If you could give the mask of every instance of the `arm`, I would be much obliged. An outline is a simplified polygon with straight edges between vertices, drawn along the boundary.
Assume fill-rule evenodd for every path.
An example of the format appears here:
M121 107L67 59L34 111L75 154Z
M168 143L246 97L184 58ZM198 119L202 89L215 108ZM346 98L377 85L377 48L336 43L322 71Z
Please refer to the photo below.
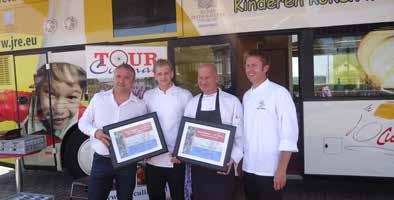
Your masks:
M97 96L94 96L90 102L88 106L84 112L78 123L78 126L81 131L92 138L96 138L102 142L107 146L111 145L110 144L110 140L109 136L105 134L101 128L97 127L96 126L94 122L95 110L95 105Z
M231 157L235 163L239 163L243 156L243 110L242 105L239 101L238 98L235 103L234 108L232 119L232 125L236 127L236 129Z
M278 102L276 110L278 117L279 123L279 130L280 142L279 146L280 156L279 161L274 177L274 189L279 190L283 188L286 184L287 169L292 152L297 152L298 150L297 146L298 136L298 125L295 106L290 94L286 91L281 93L278 96Z
M198 101L196 99L192 98L193 99L190 99L186 105L184 112L184 116L186 117L195 118L196 114L197 105Z
M153 97L150 96L151 91L150 93L151 90L149 90L145 92L142 99L145 104L147 111L148 112L150 112L148 108L148 104L149 100Z
M287 168L289 161L291 157L292 152L288 151L282 151L281 150L280 155L278 166L274 176L274 188L275 190L279 190L283 188L286 184L287 176Z
M229 174L234 163L239 163L243 156L243 110L242 105L237 98L235 102L234 102L232 114L231 125L235 126L236 130L234 138L233 146L231 154L231 158L229 162L227 164L228 168L227 172L217 172L220 174L225 175Z
M187 106L190 101L193 97L191 93L188 90L183 99L182 105L183 105L184 116L186 116L186 112L185 114L186 108ZM175 155L174 157L174 152L171 152L172 158L171 157L171 162L176 164L180 164L181 162Z
M147 104L144 102L143 104L142 113L145 114L149 113L149 110Z
M78 126L81 131L85 134L91 137L94 137L96 132L99 128L95 126L94 121L94 113L95 107L94 105L97 97L95 95L91 100L88 106L81 117L78 123Z

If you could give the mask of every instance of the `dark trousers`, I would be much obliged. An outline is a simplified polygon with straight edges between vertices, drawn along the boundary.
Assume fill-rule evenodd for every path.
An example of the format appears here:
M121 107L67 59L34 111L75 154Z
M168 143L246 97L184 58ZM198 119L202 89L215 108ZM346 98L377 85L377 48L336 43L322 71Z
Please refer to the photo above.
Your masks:
M115 186L117 193L117 198L120 200L132 200L135 184L136 168L136 164L115 171L112 166L111 159L100 155L94 154L92 169L91 174L89 178L88 189L88 200L106 200L113 185L113 181L115 178Z
M174 164L174 167L172 168L159 167L147 164L145 173L146 177L148 194L150 200L165 200L165 189L166 183L168 183L172 200L184 200L184 190L185 172L185 168L184 164Z
M234 193L235 182L234 169L232 168L231 172L227 175L223 175L217 174L217 170L212 170L207 168L194 165L191 166L192 186L192 192L193 200L206 200L210 199L215 200L230 200L234 199L233 191Z
M253 174L248 173L244 171L245 190L245 194L246 200L281 200L282 198L281 190L279 191L275 191L273 187L273 177L267 176L260 176Z

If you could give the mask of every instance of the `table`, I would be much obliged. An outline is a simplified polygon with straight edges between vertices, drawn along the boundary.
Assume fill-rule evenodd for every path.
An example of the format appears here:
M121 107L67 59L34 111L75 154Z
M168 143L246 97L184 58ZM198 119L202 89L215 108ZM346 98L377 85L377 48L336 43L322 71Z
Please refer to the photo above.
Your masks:
M35 153L39 152L37 151L38 152L34 152L27 154L0 154L0 159L5 158L15 158L15 163L14 167L15 171L16 189L16 191L17 193L22 192L23 188L23 177L22 179L23 171L23 164L22 160L23 156L29 155Z

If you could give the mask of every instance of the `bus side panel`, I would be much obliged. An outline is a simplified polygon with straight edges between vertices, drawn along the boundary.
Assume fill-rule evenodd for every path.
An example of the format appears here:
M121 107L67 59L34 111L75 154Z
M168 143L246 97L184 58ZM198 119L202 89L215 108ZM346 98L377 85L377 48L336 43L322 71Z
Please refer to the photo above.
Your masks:
M394 133L392 130L394 126L394 100L367 100L365 101L330 101L304 102L304 130L305 174L334 175L368 176L381 177L394 177L394 164L393 160L394 156Z

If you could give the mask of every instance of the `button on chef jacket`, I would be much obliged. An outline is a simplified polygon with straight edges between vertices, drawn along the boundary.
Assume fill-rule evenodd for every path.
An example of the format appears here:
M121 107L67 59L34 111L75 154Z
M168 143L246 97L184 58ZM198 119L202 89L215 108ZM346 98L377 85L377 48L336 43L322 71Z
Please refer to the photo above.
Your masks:
M172 85L165 93L157 87L153 89L146 92L143 99L147 105L148 112L157 112L158 117L163 133L169 152L164 154L159 155L151 158L147 160L148 163L155 166L164 167L173 167L173 163L171 161L172 154L175 144L178 132L179 126L181 120L186 106L188 102L192 97L192 94L188 91L182 88Z
M243 98L244 114L244 151L243 170L250 173L262 176L274 176L279 160L280 151L284 151L297 152L298 128L295 106L293 101L289 93L284 87L272 82L267 79L257 87L249 89L245 94Z
M92 143L92 147L96 153L104 156L109 154L108 148L99 140L94 137L95 132L105 126L118 122L136 117L143 115L147 113L147 108L145 103L137 97L131 93L129 99L124 102L120 105L117 104L114 98L113 91L112 89L107 91L98 93L94 95L89 104L87 108L81 118L78 124L80 130L84 133L90 137Z
M242 132L243 134L242 118L243 112L242 105L236 96L232 95L221 90L219 90L219 99L220 113L221 119L223 124L232 125L236 127L236 131L231 155L231 158L237 163L240 161L243 155L242 150ZM210 111L215 110L216 98L217 93L209 95L204 95L202 99L201 106L201 111ZM201 94L197 94L193 99L189 101L188 105L186 107L184 116L194 118L196 117L197 108L199 99Z

